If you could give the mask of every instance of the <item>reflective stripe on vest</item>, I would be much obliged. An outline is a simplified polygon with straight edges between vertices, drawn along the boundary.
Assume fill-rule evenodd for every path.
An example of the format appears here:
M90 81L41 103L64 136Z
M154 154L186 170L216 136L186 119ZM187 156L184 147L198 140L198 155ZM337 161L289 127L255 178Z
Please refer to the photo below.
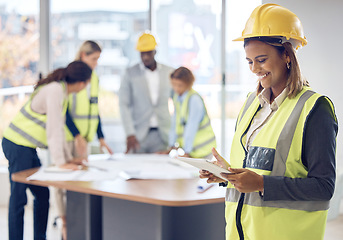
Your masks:
M246 114L245 113L254 100L256 96L255 93L255 92L251 93L250 93L244 105L242 113L240 114L241 118L240 118L238 122L237 120L238 124L240 122L242 117Z
M30 97L29 101L24 105L4 132L4 137L9 140L16 144L33 148L39 147L40 148L47 148L46 123L47 118L46 114L41 114L34 112L31 108L32 99L44 85L34 91ZM62 115L65 115L66 110L67 106L67 102L65 99L63 106ZM65 92L65 83L61 81L61 83Z
M302 139L307 117L317 102L322 96L310 90L306 87L293 99L286 98L280 107L269 120L266 124L257 134L250 147L248 153L244 148L246 140L246 133L251 124L252 120L259 108L259 103L256 93L249 96L238 118L238 122L236 132L232 144L230 157L232 168L238 168L245 167L259 174L275 176L283 176L293 178L307 178L307 171L301 163ZM255 227L259 224L251 224L249 218L254 218L263 224L272 224L282 218L284 223L295 224L302 224L296 220L306 221L317 227L316 231L313 231L312 227L302 229L298 234L297 239L309 239L308 236L318 236L312 239L316 239L324 233L327 210L329 206L329 201L263 201L258 192L241 194L229 183L226 195L227 215L227 230L242 225L241 231L244 232L244 236L256 236L251 239L281 239L282 231L295 231L301 228L286 229L281 226L278 229L278 233L270 233L264 236L261 232L257 233ZM227 239L239 239L237 231L231 233L227 233ZM239 200L243 197L244 201L242 205L238 204ZM235 214L232 208L237 208L238 215ZM334 111L331 101L326 98L332 107L332 111ZM289 234L284 234L289 237Z
M30 115L29 111L28 113L25 108L22 108L20 111L24 116L37 124L44 128L46 128L46 124L44 121L38 120L40 119L33 117L34 116Z
M98 109L98 102L99 80L97 74L93 71L90 84L90 95L88 94L88 90L84 89L78 93L74 94L70 94L69 99L69 113L72 118L74 123L82 136L85 137L88 142L92 141L93 138L97 130L99 122L98 117L99 114ZM71 142L74 138L70 131L69 131L68 127L65 127L66 133L66 139Z
M211 149L216 146L216 140L204 103L203 104L205 110L205 114L202 121L200 122L199 127L193 142L193 147L190 156L195 158L206 157L211 154ZM189 100L192 95L197 94L202 99L201 97L195 90L191 89L187 94L187 95L181 105L177 100L177 95L175 94L173 98L176 114L176 127L177 141L182 148L184 145L184 141L183 137L184 131L184 127L188 120L188 112L189 114L188 108Z

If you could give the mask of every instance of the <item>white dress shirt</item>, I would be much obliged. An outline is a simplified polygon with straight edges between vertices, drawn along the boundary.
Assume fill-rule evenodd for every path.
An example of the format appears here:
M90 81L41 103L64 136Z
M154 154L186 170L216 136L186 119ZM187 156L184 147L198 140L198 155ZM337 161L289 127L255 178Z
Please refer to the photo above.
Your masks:
M159 64L157 64L157 68L153 71L152 71L148 68L146 68L142 63L141 65L142 69L144 69L145 76L147 81L149 91L151 100L153 106L156 106L157 104L158 99L159 95L160 80L159 77L159 71L158 71L160 68ZM157 116L154 114L153 114L150 120L150 127L152 127L154 128L158 126Z
M258 133L273 115L275 113L287 96L289 91L287 87L282 91L280 95L276 97L272 103L270 103L270 98L271 92L270 88L267 89L263 89L261 93L258 96L259 102L260 100L261 109L257 112L247 133L246 149L249 150L249 147Z

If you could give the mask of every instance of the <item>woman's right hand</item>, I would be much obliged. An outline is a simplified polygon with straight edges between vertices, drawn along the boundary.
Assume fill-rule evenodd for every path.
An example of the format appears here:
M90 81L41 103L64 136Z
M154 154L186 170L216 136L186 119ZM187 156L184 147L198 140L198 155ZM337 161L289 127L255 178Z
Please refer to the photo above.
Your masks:
M79 134L76 137L75 135L74 141L75 139L75 144L76 152L79 156L83 157L87 157L87 150L88 144L85 138Z
M84 162L88 162L88 159L83 157L75 157L69 162L77 165L84 165Z
M219 154L214 147L213 149L212 147L212 151L213 155L216 159L216 161L212 162L219 166L226 169L230 168L232 166L220 155Z
M172 149L173 148L167 148L169 149L158 151L159 152L155 152L155 154L169 154Z
M217 177L210 172L205 170L200 170L199 173L200 174L199 177L204 179L205 178L209 179L206 181L209 183L219 183L227 181L221 178ZM212 148L212 150L213 156L217 159L213 163L221 167L229 169L230 165L223 157L219 155L215 148Z
M200 170L199 173L199 177L203 179L206 179L207 177L207 183L217 183L226 182L226 180L217 177L210 172L205 170Z
M81 170L83 168L82 165L77 164L73 163L65 163L65 164L58 166L61 168L66 169L77 170Z
M161 151L155 152L155 154L166 154L164 155L169 154L170 151L166 150Z

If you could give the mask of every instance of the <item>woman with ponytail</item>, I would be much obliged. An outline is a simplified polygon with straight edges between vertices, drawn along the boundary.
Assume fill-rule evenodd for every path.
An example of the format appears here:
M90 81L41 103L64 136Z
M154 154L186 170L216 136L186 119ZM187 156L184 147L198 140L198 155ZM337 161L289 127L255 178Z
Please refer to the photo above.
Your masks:
M64 134L65 116L69 94L80 91L86 87L90 80L92 70L88 65L80 61L74 61L65 68L58 69L49 74L46 78L39 80L34 89L34 91L27 102L5 130L3 135L2 146L4 154L9 162L9 176L11 187L11 192L9 204L9 239L14 240L23 240L23 226L24 208L27 202L26 188L29 188L34 197L34 240L46 239L46 231L49 207L49 191L47 187L43 187L19 183L11 181L11 175L16 172L41 166L40 159L38 158L36 148L49 148L51 161L60 168L77 169L81 163L80 159L72 158L68 149Z

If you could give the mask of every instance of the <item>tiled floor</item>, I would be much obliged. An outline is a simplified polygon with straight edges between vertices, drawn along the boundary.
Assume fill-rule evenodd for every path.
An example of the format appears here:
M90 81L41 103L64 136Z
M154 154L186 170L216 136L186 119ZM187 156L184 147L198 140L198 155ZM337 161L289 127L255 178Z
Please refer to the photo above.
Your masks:
M335 220L328 221L324 240L334 240L343 239L343 199L340 210L340 214ZM57 226L53 228L53 221L56 214L54 207L52 206L50 209L48 229L47 234L48 240L61 240L60 227L62 223L58 222ZM25 219L24 240L33 240L32 225L32 207L27 207L25 214ZM7 233L8 233L7 224L7 207L0 207L0 227L1 239L8 240Z

